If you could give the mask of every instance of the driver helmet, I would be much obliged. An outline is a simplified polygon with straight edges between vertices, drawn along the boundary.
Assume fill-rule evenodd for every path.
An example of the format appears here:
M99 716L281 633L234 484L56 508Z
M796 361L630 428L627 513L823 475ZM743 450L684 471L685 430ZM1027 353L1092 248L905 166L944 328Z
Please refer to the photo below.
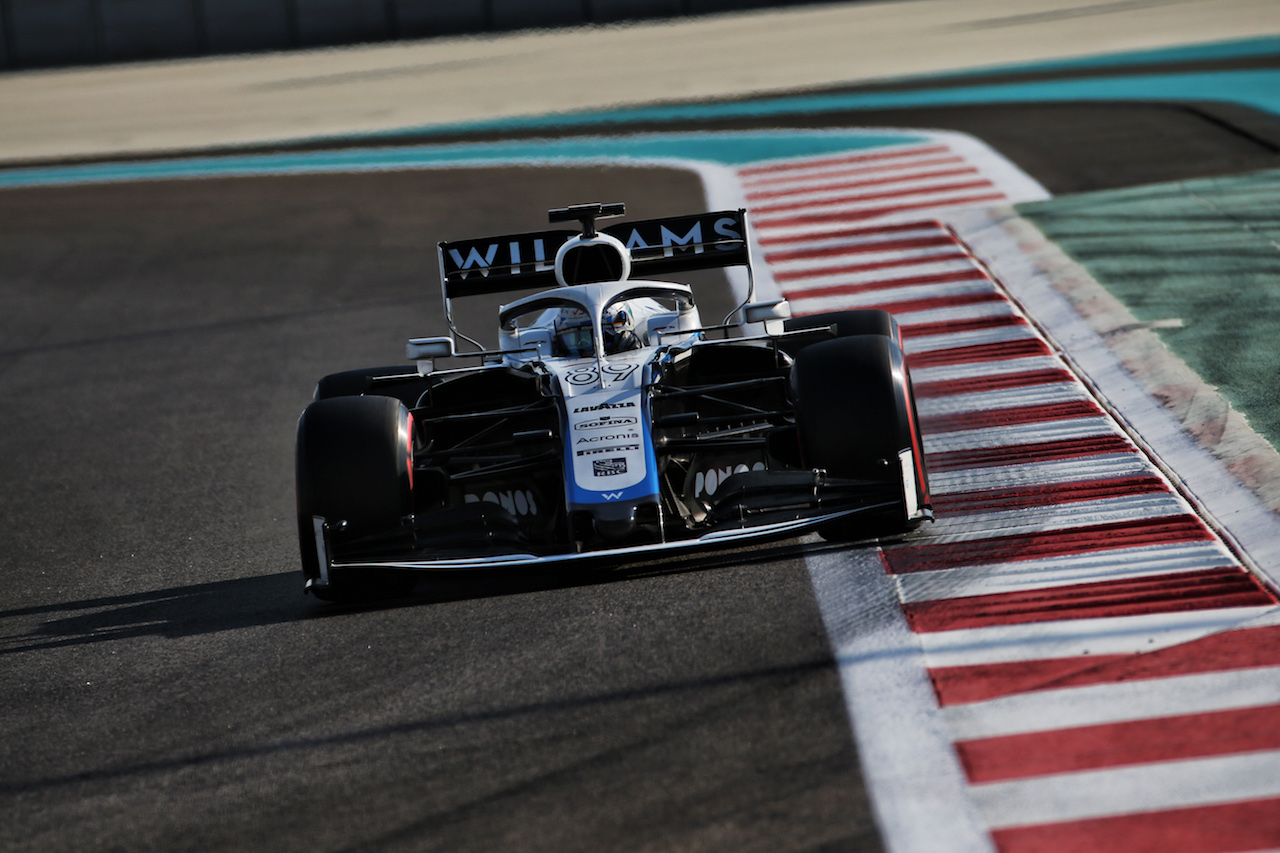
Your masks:
M593 333L591 319L584 310L574 307L561 308L554 322L555 355L577 358L594 356Z
M642 344L635 332L635 313L632 307L624 301L610 306L602 319L602 325L604 336L604 347L607 355L639 348Z

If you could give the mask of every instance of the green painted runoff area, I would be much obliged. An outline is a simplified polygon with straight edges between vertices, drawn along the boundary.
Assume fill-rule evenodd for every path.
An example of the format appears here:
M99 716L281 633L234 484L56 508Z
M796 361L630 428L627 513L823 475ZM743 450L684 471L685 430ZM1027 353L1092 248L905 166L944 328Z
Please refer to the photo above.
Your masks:
M1020 205L1019 212L1086 269L1142 322L1181 319L1183 327L1156 330L1167 346L1246 417L1253 428L1275 446L1280 444L1280 169L1244 175L1188 181L1075 195Z

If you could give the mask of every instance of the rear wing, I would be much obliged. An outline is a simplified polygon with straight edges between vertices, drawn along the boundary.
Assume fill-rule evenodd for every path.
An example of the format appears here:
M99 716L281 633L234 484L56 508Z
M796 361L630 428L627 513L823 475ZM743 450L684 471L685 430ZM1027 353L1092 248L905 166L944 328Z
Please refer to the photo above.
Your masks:
M458 330L452 317L451 299L521 290L555 288L559 283L555 267L557 252L570 239L595 234L595 218L610 218L623 214L625 205L619 203L578 205L548 212L553 222L580 219L583 231L551 230L438 243L438 251L446 322L455 339L462 338L483 351L483 345ZM695 270L746 266L748 283L747 305L754 300L754 284L745 209L618 223L598 230L620 241L631 256L631 278L645 279Z
M641 279L687 271L743 265L750 268L745 209L618 223L598 230L616 238L631 252L632 277ZM578 232L567 230L544 231L439 243L438 248L444 299L557 286L554 263L557 250Z

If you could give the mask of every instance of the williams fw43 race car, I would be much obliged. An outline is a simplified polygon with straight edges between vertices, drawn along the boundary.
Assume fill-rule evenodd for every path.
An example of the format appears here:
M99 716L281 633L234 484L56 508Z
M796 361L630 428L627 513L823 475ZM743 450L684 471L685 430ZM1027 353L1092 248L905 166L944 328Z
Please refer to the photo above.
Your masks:
M407 365L346 371L322 378L297 427L297 502L305 588L325 600L345 600L407 593L423 572L635 559L816 530L829 539L898 534L932 517L917 418L897 325L887 312L856 310L792 318L785 301L755 302L745 210L619 223L597 230L595 220L622 215L623 204L588 204L550 211L551 223L578 222L581 230L552 230L438 244L447 336L410 340ZM746 266L748 297L719 325L703 325L690 286L663 279L685 271ZM457 330L450 306L460 297L537 290L498 309L498 347L488 348Z

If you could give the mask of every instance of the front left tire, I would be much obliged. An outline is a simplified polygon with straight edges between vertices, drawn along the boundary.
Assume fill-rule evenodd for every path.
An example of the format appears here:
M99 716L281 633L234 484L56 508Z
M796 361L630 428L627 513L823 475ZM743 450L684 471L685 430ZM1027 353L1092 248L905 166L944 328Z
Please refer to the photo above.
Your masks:
M411 415L399 399L379 396L342 396L317 401L308 406L299 419L296 450L296 490L300 548L304 576L319 599L349 602L409 593L417 581L413 572L349 569L338 572L323 572L313 518L320 515L333 527L343 522L342 537L347 539L385 532L394 532L412 511L413 469Z

